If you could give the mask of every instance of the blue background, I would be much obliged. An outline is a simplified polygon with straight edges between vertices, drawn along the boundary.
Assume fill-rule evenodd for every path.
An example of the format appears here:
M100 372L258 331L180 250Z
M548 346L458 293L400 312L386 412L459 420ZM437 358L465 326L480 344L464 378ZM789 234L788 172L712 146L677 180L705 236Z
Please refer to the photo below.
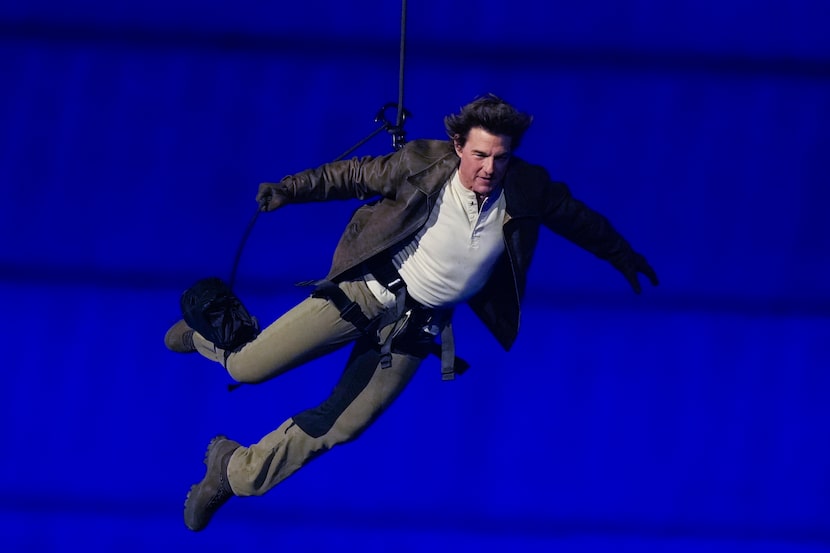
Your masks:
M232 551L253 548L296 551L830 552L830 233L827 228L830 178L830 4L824 0L584 0L580 2L413 0L408 6L405 96L407 138L442 138L442 117L481 94L493 91L536 117L518 154L545 166L581 199L607 216L650 260L663 281L636 297L615 270L562 239L545 232L532 269L520 338L510 354L503 352L466 307L456 317L458 350L474 367L455 383L441 382L435 359L428 361L396 404L359 440L317 460L264 497L231 501L201 535L186 531L180 513L187 488L201 478L204 446L218 431L250 444L291 415L324 399L346 358L340 352L268 383L227 393L222 369L197 356L177 356L164 349L162 335L178 317L178 295L198 277L228 275L237 245L252 214L257 184L332 160L377 127L372 118L381 106L398 98L401 3L376 1L279 3L251 0L110 2L31 0L0 5L0 283L4 366L0 397L0 536L5 551ZM259 219L242 258L236 290L256 316L270 321L305 295L291 284L325 274L337 238L357 202L292 206ZM361 155L391 152L391 139L383 132L356 152Z

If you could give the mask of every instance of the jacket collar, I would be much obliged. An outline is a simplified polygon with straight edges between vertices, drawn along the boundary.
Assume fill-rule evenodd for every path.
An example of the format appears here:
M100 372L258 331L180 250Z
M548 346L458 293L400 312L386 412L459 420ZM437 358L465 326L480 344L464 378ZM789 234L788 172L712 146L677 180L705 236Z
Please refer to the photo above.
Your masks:
M439 154L444 153L439 158L418 172L410 175L407 179L413 186L428 196L438 193L451 176L453 172L459 165L459 158L452 149L449 142L442 142L447 146L443 152L435 152Z

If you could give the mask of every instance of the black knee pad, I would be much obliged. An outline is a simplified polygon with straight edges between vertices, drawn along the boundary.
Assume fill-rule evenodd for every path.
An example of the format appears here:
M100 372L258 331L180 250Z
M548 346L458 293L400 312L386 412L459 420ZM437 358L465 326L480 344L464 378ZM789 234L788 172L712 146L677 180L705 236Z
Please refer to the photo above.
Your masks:
M367 338L361 338L355 344L343 373L331 394L323 403L316 407L302 412L292 418L299 428L313 438L318 438L329 432L337 420L347 408L367 386L379 364L381 354L376 344Z

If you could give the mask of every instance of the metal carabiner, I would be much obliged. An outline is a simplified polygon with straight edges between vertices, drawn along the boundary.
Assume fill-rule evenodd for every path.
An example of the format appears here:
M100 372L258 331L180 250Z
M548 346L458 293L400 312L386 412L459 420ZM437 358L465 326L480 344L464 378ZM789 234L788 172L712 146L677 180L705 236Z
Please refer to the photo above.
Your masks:
M393 148L397 150L401 149L405 143L405 132L402 125L411 114L405 109L398 109L398 105L394 103L387 103L378 111L374 119L375 123L382 123L382 127L386 129L388 133L392 135L393 139ZM386 116L386 112L391 109L397 110L394 122L389 120Z

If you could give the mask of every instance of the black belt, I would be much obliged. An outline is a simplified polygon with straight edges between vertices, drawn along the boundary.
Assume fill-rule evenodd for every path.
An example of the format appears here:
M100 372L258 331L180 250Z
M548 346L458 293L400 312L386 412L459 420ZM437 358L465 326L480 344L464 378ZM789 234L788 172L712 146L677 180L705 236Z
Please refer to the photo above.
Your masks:
M374 260L368 264L369 270L377 281L383 286L391 292L396 295L406 284L391 260L392 259L381 259L379 260Z
M398 292L407 285L399 273L391 259L384 259L371 262L368 266L371 273L378 282L388 290L397 296ZM407 291L405 297L405 304L407 308L424 313L432 313L433 309L422 304L413 298Z

